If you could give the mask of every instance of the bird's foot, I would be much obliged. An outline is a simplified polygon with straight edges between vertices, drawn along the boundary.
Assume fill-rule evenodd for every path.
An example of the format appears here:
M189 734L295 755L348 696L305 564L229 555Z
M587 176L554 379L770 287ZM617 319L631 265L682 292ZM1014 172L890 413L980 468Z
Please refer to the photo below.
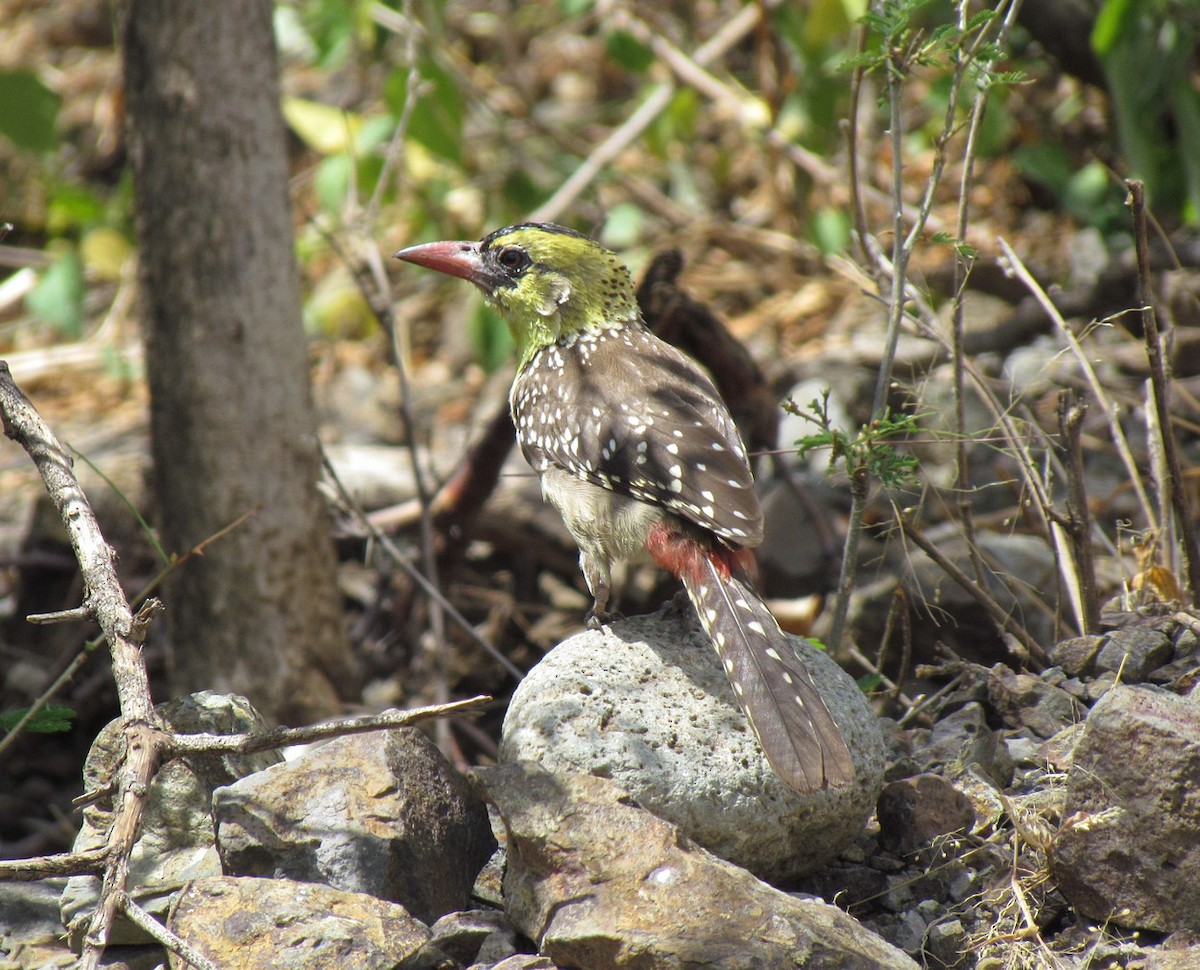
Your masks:
M595 607L589 609L585 615L584 620L586 628L590 630L598 630L610 624L612 621L625 619L619 612L600 609Z

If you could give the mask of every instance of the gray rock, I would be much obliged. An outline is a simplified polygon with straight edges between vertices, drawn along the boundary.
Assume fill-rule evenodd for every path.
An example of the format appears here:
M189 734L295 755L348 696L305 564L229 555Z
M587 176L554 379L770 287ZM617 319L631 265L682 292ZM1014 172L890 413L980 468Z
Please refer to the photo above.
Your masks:
M1095 658L1096 670L1119 672L1123 683L1136 683L1144 681L1150 672L1170 661L1174 653L1174 644L1165 632L1148 624L1138 624L1116 630L1108 635Z
M78 957L62 941L62 925L59 914L59 898L66 880L54 879L37 882L0 882L0 968L36 967L49 969L75 967Z
M363 894L346 892L315 884L276 879L219 877L197 880L185 888L171 912L168 927L225 970L272 968L278 970L392 970L408 961L430 940L429 930L398 905ZM190 966L172 954L170 965L175 970L190 970Z
M1060 641L1051 646L1047 652L1052 663L1060 667L1070 676L1079 676L1091 671L1094 660L1105 640L1101 635L1085 635Z
M533 761L553 772L576 772L614 779L642 805L678 825L686 835L715 853L772 882L800 875L823 865L859 833L871 812L882 784L884 749L877 721L852 678L804 640L793 639L846 739L858 772L853 785L799 795L774 774L737 704L716 655L690 613L668 608L655 614L616 622L608 629L577 634L551 651L527 676L513 696L503 727L499 759L505 763Z
M1017 674L1003 664L996 664L992 669L989 681L989 697L997 712L1014 728L1027 727L1042 739L1052 737L1064 728L1082 719L1085 709L1065 690L1047 683L1041 678L1031 674Z
M911 954L919 954L923 948L927 927L925 922L916 910L910 909L900 914L889 935L889 939L900 949Z
M1169 948L1165 946L1160 949L1146 951L1145 958L1143 965L1144 970L1196 970L1200 965L1200 943L1178 948Z
M962 922L958 919L949 919L929 925L926 936L925 947L929 957L929 966L949 970L970 966L971 952Z
M215 848L211 798L214 789L282 760L278 752L270 751L250 755L206 756L173 759L162 766L150 785L141 832L131 855L129 885L137 887L139 903L152 914L164 917L175 893L188 880L221 874L220 862ZM227 734L266 730L265 723L245 698L204 691L156 706L155 713L175 732ZM99 790L111 780L124 753L124 737L119 719L103 727L84 762L85 790ZM69 879L61 899L61 914L76 949L81 945L102 884L98 876L79 876ZM104 844L112 819L112 796L104 796L85 809L83 826L73 846L78 853ZM134 944L154 942L142 931L119 916L109 941Z
M548 958L535 954L516 954L495 964L487 963L474 964L469 970L559 970L555 963Z
M218 846L226 874L277 877L326 884L338 889L369 894L404 905L415 916L429 922L466 906L472 884L495 847L485 807L436 747L416 728L342 737L310 751L296 761L274 767L213 793Z
M968 831L975 821L975 812L971 801L939 774L923 774L887 784L879 798L877 813L880 826L880 843L889 849L906 855L930 846L936 838L952 833Z
M516 930L506 915L498 910L470 910L446 914L431 927L432 941L442 952L464 966L476 961L495 963L516 953Z
M556 964L583 970L623 970L627 968L739 970L749 967L776 968L915 968L915 964L835 906L782 893L688 841L676 826L637 806L619 786L603 778L551 772L528 763L475 770L508 827L509 861L505 896L511 920Z
M1054 837L1049 860L1060 891L1081 914L1097 920L1109 920L1121 926L1165 932L1200 929L1200 802L1195 795L1200 789L1200 702L1151 688L1120 686L1111 689L1092 709L1074 749L1062 825Z

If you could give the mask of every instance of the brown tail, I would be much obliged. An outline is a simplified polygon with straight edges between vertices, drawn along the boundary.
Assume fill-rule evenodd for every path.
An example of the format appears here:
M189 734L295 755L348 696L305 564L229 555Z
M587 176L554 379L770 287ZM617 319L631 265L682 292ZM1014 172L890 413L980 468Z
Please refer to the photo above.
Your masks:
M717 651L738 700L773 768L788 785L801 792L851 783L856 773L846 743L807 670L763 600L749 583L707 559L707 569L681 572L681 577L703 627Z

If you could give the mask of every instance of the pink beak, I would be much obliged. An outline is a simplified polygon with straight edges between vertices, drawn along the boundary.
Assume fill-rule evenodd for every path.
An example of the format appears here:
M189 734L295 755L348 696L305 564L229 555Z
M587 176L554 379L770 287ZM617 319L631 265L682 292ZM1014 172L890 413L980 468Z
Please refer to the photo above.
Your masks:
M395 253L393 257L402 260L474 283L486 292L492 291L498 282L485 266L478 243L469 241L440 241L405 248Z

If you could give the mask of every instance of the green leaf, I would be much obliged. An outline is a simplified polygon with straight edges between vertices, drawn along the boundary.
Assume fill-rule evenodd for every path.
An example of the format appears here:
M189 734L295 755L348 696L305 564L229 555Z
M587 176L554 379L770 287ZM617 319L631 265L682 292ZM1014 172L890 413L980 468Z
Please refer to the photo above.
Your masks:
M0 106L0 133L6 137L18 148L36 152L49 152L57 146L56 120L60 97L42 83L33 72L22 71L0 71Z
M408 136L434 154L461 167L463 162L462 145L462 99L456 79L432 58L425 57L418 63L418 74L426 92L417 98L409 119ZM384 98L394 117L401 117L407 97L409 74L408 69L396 69L388 78L384 87Z
M69 730L75 713L72 708L62 705L50 703L39 710L25 726L24 730L30 733L57 733ZM29 708L23 708L17 710L0 712L0 729L7 733L13 729L25 715Z
M1093 50L1102 58L1111 53L1122 36L1131 29L1139 13L1140 0L1107 0L1101 7L1093 26L1090 40Z
M89 188L83 185L62 183L54 186L47 208L46 223L47 231L53 236L63 236L78 228L91 226L104 221L105 209L103 200Z
M285 98L282 105L283 114L292 131L311 148L323 155L331 155L347 151L354 143L362 124L362 117L338 107L300 98Z
M845 251L850 241L850 221L846 213L840 209L827 207L819 209L812 214L809 227L810 236L822 253L828 255Z
M1016 167L1024 176L1045 186L1060 198L1065 192L1073 174L1071 162L1065 149L1060 145L1042 142L1018 147L1012 154L1011 158Z
M620 30L608 34L605 41L606 54L616 63L628 69L639 73L645 71L654 63L655 55L649 47L628 33Z
M349 194L352 162L346 154L336 154L321 160L316 169L314 177L314 190L317 200L324 211L339 217L343 212Z
M628 248L637 243L641 236L645 220L643 211L634 203L627 202L617 204L610 209L601 232L601 240L608 248L618 250Z
M547 198L547 194L543 187L539 186L525 168L517 168L510 171L505 177L503 185L504 196L512 205L516 212L528 212L537 208Z
M58 330L71 337L82 336L84 317L83 300L85 291L82 264L78 253L72 248L62 254L42 275L38 283L26 298L27 308L35 315Z

